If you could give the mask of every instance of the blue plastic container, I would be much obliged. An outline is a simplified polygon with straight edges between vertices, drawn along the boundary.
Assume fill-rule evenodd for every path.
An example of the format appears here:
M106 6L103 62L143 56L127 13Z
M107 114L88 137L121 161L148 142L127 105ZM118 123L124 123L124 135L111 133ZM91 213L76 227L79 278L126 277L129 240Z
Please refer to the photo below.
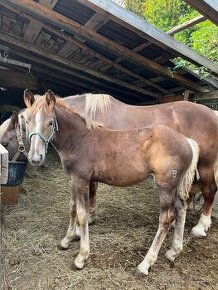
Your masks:
M25 172L28 162L24 162L14 161L15 162L9 161L8 166L8 180L6 184L3 185L6 186L16 186L20 185L23 181L24 176Z

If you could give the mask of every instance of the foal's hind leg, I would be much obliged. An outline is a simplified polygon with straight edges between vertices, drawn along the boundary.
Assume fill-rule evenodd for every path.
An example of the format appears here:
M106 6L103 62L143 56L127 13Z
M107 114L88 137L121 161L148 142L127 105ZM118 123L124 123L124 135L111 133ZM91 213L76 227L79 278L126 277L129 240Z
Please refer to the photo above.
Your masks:
M192 230L193 235L197 237L205 237L207 232L211 225L211 216L213 203L217 188L214 176L214 174L213 170L204 168L200 170L199 171L201 177L202 187L202 191L204 198L204 203L200 219L198 223Z
M151 246L143 261L139 264L137 270L136 275L148 275L148 271L150 267L154 264L157 259L158 254L162 244L169 229L176 216L175 205L175 193L173 192L167 192L167 193L162 191L160 194L160 208L159 225L158 230Z
M188 205L186 201L180 199L178 196L175 204L176 212L176 217L174 230L174 234L173 241L171 249L170 249L166 252L166 256L169 260L173 262L175 259L183 249L183 237L185 222Z

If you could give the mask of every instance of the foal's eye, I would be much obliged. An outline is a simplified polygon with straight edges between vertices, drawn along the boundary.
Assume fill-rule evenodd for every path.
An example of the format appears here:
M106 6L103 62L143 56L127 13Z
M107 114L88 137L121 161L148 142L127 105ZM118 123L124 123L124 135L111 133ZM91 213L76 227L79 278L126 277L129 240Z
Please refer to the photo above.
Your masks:
M25 121L28 126L28 121L27 120Z
M53 121L50 121L49 124L49 126L52 126L53 125Z

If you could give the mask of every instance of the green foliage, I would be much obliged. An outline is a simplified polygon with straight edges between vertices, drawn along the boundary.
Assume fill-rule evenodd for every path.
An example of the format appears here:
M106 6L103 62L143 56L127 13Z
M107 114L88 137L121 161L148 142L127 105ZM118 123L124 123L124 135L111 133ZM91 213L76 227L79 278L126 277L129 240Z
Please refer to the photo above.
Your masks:
M185 22L195 17L200 14L181 0L126 0L126 8L145 18L148 22L159 28L164 31L168 31L173 27L177 25ZM182 42L195 50L199 53L207 57L218 64L218 27L214 24L209 21L205 21L183 31L178 33L174 36L177 40ZM183 66L188 64L183 61ZM179 61L181 64L181 59Z

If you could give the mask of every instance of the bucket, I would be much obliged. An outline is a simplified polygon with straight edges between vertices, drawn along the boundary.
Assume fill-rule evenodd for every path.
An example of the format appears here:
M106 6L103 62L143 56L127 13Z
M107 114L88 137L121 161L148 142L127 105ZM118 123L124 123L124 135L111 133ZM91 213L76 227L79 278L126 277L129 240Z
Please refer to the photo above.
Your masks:
M24 162L14 161L15 162L9 161L8 166L8 180L6 184L3 185L6 186L16 186L20 185L23 181L24 176L27 164L28 164L28 162Z

